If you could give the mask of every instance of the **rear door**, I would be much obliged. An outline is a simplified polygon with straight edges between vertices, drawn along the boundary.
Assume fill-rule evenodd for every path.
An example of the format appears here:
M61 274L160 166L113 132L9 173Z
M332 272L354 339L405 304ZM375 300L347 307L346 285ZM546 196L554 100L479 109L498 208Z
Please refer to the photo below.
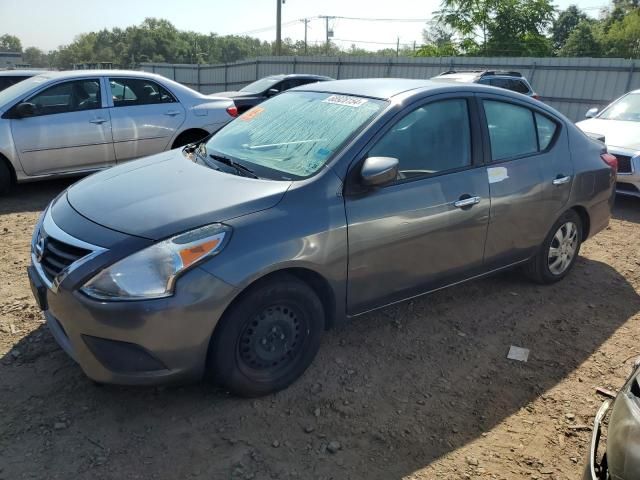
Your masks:
M561 122L543 111L512 99L490 95L478 95L484 118L482 123L486 133L486 146L485 157L491 161L487 166L487 172L491 194L491 212L485 254L485 262L487 269L497 268L524 260L532 256L541 244L555 221L566 207L573 180L573 168L570 157L566 130L561 127Z
M84 78L75 80L64 81L45 88L24 101L34 104L36 114L25 118L13 118L10 123L14 141L24 172L31 176L96 169L113 165L115 161L108 108L103 108L103 95L100 78Z
M186 111L174 95L154 80L122 77L110 77L108 81L110 92L111 116L114 144L117 163L161 152L170 147L169 143L185 120Z
M473 275L481 271L490 203L487 176L479 157L481 153L479 123L473 96L440 96L408 111L395 120L372 143L364 157L379 156L393 157L399 160L399 176L394 183L359 195L348 194L345 199L348 227L349 250L348 273L348 310L352 314L418 294Z

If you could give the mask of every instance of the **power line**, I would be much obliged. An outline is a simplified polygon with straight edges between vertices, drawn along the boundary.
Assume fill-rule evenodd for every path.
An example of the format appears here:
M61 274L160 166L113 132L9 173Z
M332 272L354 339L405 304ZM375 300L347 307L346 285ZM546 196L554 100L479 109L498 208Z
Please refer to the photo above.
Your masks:
M433 20L431 19L405 18L381 18L359 17L335 16L330 17L336 19L353 20L360 21L397 22L406 22L404 23L417 22L423 23ZM323 16L318 18L324 18Z

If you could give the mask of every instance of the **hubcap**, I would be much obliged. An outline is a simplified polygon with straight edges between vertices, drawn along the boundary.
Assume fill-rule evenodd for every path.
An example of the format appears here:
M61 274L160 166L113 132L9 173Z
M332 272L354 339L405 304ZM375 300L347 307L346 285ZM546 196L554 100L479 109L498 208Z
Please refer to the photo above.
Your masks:
M240 338L239 351L240 358L245 365L254 370L270 370L285 366L297 355L302 344L301 337L301 316L293 307L282 305L268 307L253 317L244 330Z
M548 258L548 266L551 273L555 275L559 275L565 272L571 263L576 253L578 242L578 227L572 222L566 222L558 229L553 238L549 249Z

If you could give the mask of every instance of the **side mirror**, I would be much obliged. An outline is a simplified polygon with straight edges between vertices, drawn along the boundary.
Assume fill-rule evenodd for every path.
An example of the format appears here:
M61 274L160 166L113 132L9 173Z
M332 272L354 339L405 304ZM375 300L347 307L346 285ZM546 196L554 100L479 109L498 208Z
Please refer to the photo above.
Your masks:
M360 172L362 184L369 187L382 186L396 180L398 173L398 169L399 163L398 159L390 157L369 157L364 162Z
M267 92L267 97L275 96L276 95L281 92L278 89L274 88L270 88Z
M585 115L586 118L594 118L598 114L599 110L598 108L592 108L588 110Z
M25 102L18 104L15 108L16 117L20 118L29 117L35 115L36 111L36 106L32 103Z

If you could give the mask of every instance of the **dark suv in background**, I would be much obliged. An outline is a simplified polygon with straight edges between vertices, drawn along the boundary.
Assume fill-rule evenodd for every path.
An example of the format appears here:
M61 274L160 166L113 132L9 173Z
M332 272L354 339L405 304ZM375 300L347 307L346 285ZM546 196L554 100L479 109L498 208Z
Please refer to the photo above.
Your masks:
M238 91L221 92L213 94L213 96L231 98L234 102L238 110L238 113L241 114L269 98L292 88L312 83L333 80L331 77L309 74L280 74L278 75L273 75L262 78L244 87Z
M433 78L434 81L448 81L466 83L476 83L498 87L517 92L539 100L540 98L526 78L521 73L514 71L476 70L449 70Z
M43 70L0 70L0 91L1 91L21 81L46 72Z

